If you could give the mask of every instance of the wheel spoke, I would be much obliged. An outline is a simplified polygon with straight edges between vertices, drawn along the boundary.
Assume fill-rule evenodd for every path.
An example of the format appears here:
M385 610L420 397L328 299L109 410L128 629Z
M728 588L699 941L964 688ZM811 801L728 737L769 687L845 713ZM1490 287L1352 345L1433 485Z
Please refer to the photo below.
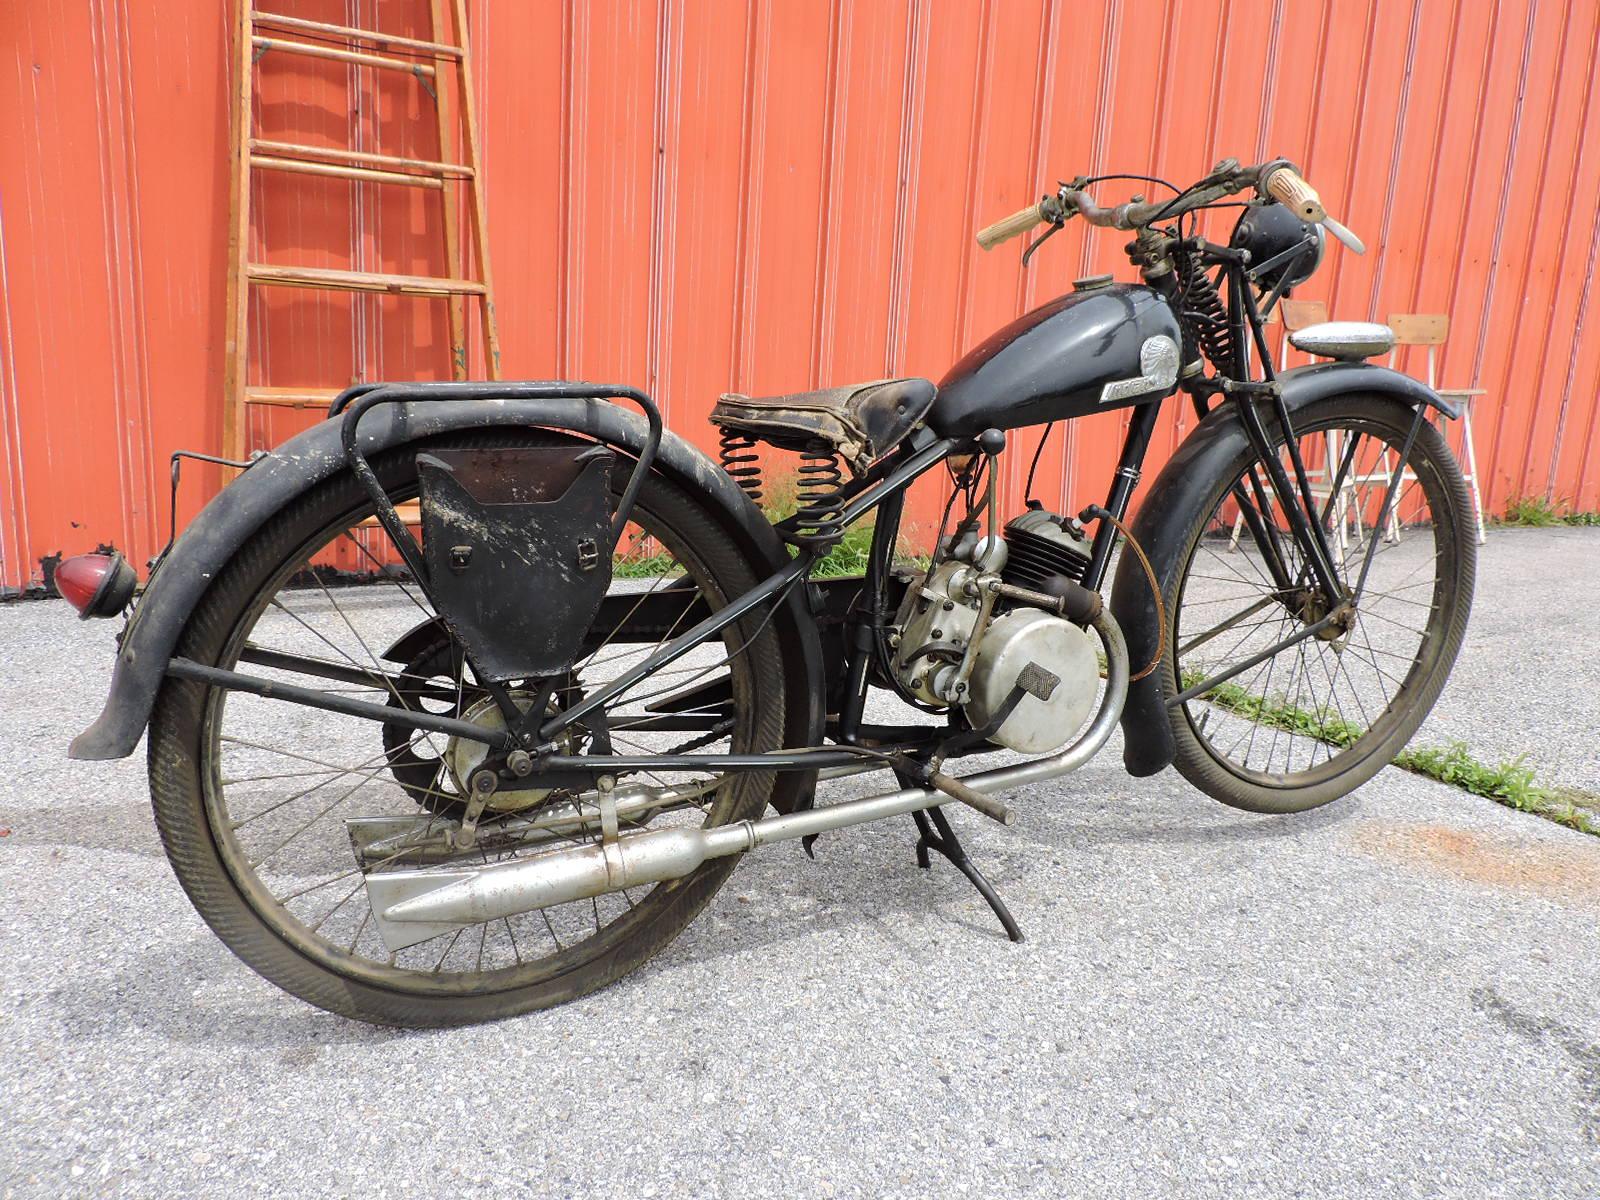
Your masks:
M478 869L600 840L591 798L508 775L477 822L478 852L454 853L443 835L459 830L464 798L451 782L455 739L345 715L286 709L269 698L212 687L204 692L201 782L207 822L229 870L247 884L244 900L308 960L342 975L355 963L400 994L433 989L467 997L480 987L503 987L507 970L534 981L548 978L551 959L593 953L676 915L669 885L648 885L456 927L392 953L385 944L367 892L368 876L467 862ZM451 713L459 720L484 707L459 645L418 589L397 578L346 510L321 529L296 533L277 568L238 602L222 646L253 648L269 676L307 678L323 695L369 695L401 712ZM786 598L782 593L661 669L638 679L571 731L570 754L615 752L644 755L684 754L714 744L739 754L777 747L776 723L760 712L761 682L780 671L771 621ZM690 627L704 611L749 588L731 548L691 541L642 500L635 512L633 559L648 555L656 577L616 596L583 640L580 660L552 693L555 713L596 693L595 675L618 677ZM624 829L684 826L751 817L765 799L747 774L734 788L722 774L631 771L637 785L672 786L664 801L623 816ZM643 711L658 698L708 684L721 696L714 711L684 715ZM389 661L377 653L407 637L406 662ZM509 679L505 689L519 701L536 685ZM555 813L554 823L522 837L517 829ZM707 529L687 498L672 502ZM359 572L335 579L328 565ZM226 664L228 649L207 660Z
M1296 432L1315 502L1311 507L1336 560L1361 571L1362 588L1354 616L1342 619L1332 602L1322 597L1298 537L1289 529L1282 500L1265 487L1250 503L1280 551L1293 591L1280 590L1266 569L1255 535L1246 534L1229 550L1236 527L1234 487L1222 489L1185 566L1171 625L1174 666L1180 691L1249 661L1253 666L1185 703L1189 730L1217 763L1253 786L1280 789L1342 771L1345 755L1364 762L1366 739L1384 736L1410 714L1418 673L1433 669L1444 583L1454 561L1444 530L1458 528L1459 513L1443 526L1434 509L1449 493L1431 486L1442 478L1419 441L1412 445L1404 427L1363 417L1338 418L1319 426L1313 421ZM1335 623L1323 634L1280 645L1332 615ZM1238 486L1251 487L1247 470L1237 477ZM1349 558L1352 537L1359 552ZM1279 459L1293 461L1286 447Z

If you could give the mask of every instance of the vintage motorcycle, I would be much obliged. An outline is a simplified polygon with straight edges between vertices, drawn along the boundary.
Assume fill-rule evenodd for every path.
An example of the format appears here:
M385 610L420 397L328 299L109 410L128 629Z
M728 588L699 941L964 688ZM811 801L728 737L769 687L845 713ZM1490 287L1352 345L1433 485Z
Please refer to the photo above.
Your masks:
M1186 189L1137 175L1080 178L977 235L984 249L1043 226L1025 258L1072 217L1127 233L1140 284L1095 277L997 331L937 383L911 377L770 398L721 397L721 465L666 431L650 398L630 387L564 382L364 384L345 390L325 421L251 462L165 550L122 632L106 709L70 746L76 759L127 757L146 730L154 812L174 870L206 922L255 971L317 1006L372 1022L426 1027L496 1018L579 997L638 968L696 917L748 850L899 815L915 819L919 863L941 853L977 885L1014 939L1021 931L963 848L942 806L955 802L1010 824L1002 796L1083 765L1122 723L1126 769L1140 777L1172 765L1208 796L1251 812L1295 813L1343 796L1374 775L1411 737L1439 695L1465 633L1476 564L1469 495L1438 425L1453 409L1417 380L1365 361L1391 348L1384 326L1332 323L1293 336L1320 362L1275 373L1262 327L1268 313L1321 263L1325 231L1361 250L1287 160L1250 166L1228 159ZM998 513L996 478L1008 433L1113 409L1129 410L1106 502L1063 516L1029 495L1022 514ZM119 557L99 555L63 562L56 580L85 616L114 616L130 604L137 576ZM1163 401L1183 390L1200 416L1129 524L1124 520ZM930 560L895 559L908 486L943 472L949 490ZM798 455L796 512L780 521L763 517L760 447ZM863 575L813 579L816 564L868 513L875 519ZM893 790L816 806L818 780L887 771ZM1101 208L1088 187L1141 179L1164 193ZM1241 210L1227 245L1201 237L1196 213L1224 206ZM955 760L1004 748L1022 760L954 774ZM1109 604L1100 594L1121 543Z

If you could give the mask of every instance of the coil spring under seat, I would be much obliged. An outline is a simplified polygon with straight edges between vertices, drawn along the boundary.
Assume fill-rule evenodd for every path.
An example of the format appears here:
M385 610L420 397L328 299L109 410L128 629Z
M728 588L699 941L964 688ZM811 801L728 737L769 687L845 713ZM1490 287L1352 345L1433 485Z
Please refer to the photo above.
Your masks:
M724 470L752 501L759 504L763 495L762 469L756 449L758 441L752 434L735 428L723 427L719 431L719 461Z

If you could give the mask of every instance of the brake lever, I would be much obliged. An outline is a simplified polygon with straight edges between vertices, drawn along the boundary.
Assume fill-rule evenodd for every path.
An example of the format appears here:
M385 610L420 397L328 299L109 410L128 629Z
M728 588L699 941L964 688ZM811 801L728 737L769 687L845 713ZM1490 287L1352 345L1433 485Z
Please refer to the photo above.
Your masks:
M1032 255L1051 237L1060 231L1063 227L1063 223L1059 222L1051 224L1047 232L1035 238L1025 249L1021 257L1021 267L1026 268Z

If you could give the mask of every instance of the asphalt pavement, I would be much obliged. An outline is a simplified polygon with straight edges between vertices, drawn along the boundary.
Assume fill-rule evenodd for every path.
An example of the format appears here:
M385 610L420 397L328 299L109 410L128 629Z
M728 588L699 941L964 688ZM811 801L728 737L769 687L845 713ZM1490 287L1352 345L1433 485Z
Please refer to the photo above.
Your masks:
M915 869L910 820L824 836L813 864L792 842L749 857L700 921L657 959L619 985L566 1007L488 1026L420 1034L376 1029L331 1016L277 991L231 957L188 905L161 853L146 799L143 756L114 764L68 763L65 743L98 712L111 662L109 623L79 623L59 601L0 606L0 1125L0 1196L729 1196L1594 1197L1600 1194L1600 841L1391 768L1349 799L1297 818L1234 813L1197 794L1173 773L1137 782L1121 772L1119 741L1079 774L1015 797L1021 820L1006 830L960 811L951 816L1029 934L1011 945L976 895L947 863ZM1600 664L1592 608L1600 587L1600 529L1492 532L1463 660L1420 742L1467 741L1485 758L1525 753L1547 781L1600 790ZM865 789L853 779L830 785L824 801Z

